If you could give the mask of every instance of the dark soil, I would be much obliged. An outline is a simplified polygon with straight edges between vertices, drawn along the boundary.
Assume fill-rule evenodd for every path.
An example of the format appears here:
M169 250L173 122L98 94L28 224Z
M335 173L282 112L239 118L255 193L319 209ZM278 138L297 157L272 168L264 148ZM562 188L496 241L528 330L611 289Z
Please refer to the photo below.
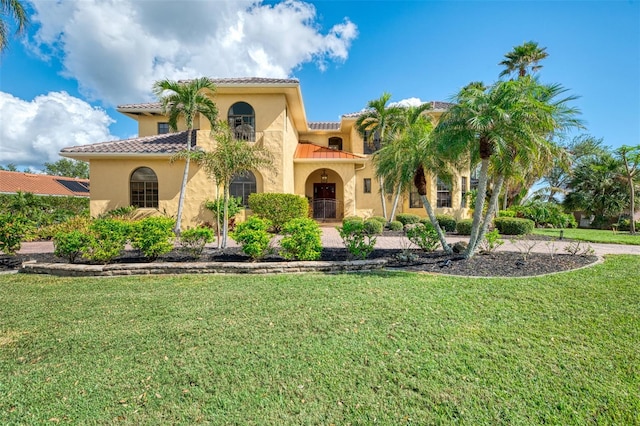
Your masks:
M525 259L521 253L513 252L496 252L488 254L478 254L470 259L464 259L458 255L450 256L441 251L426 253L419 250L391 250L375 249L368 259L388 259L390 268L405 270L466 276L505 277L532 276L570 270L591 264L597 260L597 256L574 256L567 254L557 254L553 256L539 253L530 253ZM155 261L170 262L251 262L250 258L236 248L229 248L224 250L209 249L198 259L187 257L176 251L160 257ZM51 253L37 253L33 254L0 257L0 272L16 268L24 261L32 260L42 263L66 263L66 260L55 256ZM324 248L320 261L340 261L353 260L344 248ZM112 263L137 263L150 261L135 251L127 251L121 256ZM287 261L277 255L267 255L261 262ZM81 259L78 263L88 263Z

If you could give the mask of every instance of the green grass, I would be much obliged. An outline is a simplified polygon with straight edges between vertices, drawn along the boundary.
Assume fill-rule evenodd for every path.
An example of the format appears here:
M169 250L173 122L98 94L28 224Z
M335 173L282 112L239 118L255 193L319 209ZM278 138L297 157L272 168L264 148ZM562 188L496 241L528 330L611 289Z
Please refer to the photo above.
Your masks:
M20 275L0 275L0 424L39 424L53 422L80 424L452 424L640 424L640 287L637 274L640 258L632 256L611 256L602 265L569 273L526 279L477 279L400 273L274 276L181 276L89 279Z
M631 245L640 245L640 233L633 235L625 231L619 231L615 232L611 230L584 229L580 228L569 228L562 230L564 238L578 240L595 243L622 244ZM558 238L560 234L561 229L537 228L534 230L534 234L550 236Z

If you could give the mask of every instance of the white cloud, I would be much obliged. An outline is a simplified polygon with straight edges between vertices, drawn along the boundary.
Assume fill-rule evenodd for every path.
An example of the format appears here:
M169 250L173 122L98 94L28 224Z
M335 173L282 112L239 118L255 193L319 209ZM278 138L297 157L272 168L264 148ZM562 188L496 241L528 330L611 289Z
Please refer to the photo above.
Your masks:
M320 69L325 69L330 61L346 61L352 41L357 37L357 27L346 18L323 33L317 24L315 7L311 4L296 0L288 0L274 5L264 4L260 1L169 1L101 0L66 1L33 0L36 15L31 19L39 27L34 39L34 48L40 52L60 55L67 76L77 79L84 95L92 99L98 99L110 105L151 99L150 89L153 82L162 78L176 79L202 76L217 77L288 77L301 64L315 62Z
M412 106L416 107L421 105L427 101L423 101L418 98L412 97L413 98L408 98L395 102L390 103L389 106L394 106L407 108Z
M51 92L45 95L41 95L29 102L15 97L8 93L0 92L0 153L0 158L4 162L37 169L47 162L54 162L60 159L59 150L66 147L116 139L109 131L108 127L113 121L103 109L93 107L87 103L64 92Z

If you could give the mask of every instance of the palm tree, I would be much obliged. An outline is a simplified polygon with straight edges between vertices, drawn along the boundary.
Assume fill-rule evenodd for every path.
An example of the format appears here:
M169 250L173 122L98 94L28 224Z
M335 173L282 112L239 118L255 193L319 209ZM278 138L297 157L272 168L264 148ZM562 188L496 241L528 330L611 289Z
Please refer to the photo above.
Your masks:
M537 63L549 56L546 52L546 48L539 48L537 42L529 41L513 48L513 50L505 55L506 59L498 64L506 67L498 76L503 77L517 71L519 78L525 77L529 68L533 73L543 67Z
M162 113L168 115L169 128L173 131L177 131L179 119L184 119L187 130L187 141L186 152L190 151L195 118L201 115L211 123L213 130L218 114L217 106L209 96L215 92L215 83L210 79L202 76L202 78L181 82L166 80L156 81L153 86L153 91L160 100L162 105ZM191 157L187 155L185 159L185 165L179 199L175 231L176 235L180 235L182 214Z
M426 181L425 170L443 176L450 175L450 168L448 163L440 156L435 153L433 141L430 136L432 125L430 118L421 114L425 107L416 107L405 110L408 125L399 135L379 150L373 158L377 173L392 181L398 192L409 190L411 183L415 184L426 212L438 235L444 251L448 253L452 252L450 247L446 241L445 234L440 227L431 204L426 196Z
M566 105L575 97L557 98L566 91L560 85L543 85L528 76L516 80L500 81L487 88L481 83L472 83L461 90L456 97L456 103L443 116L434 132L440 154L455 160L467 155L473 164L480 162L479 180L471 234L465 257L471 257L482 239L497 207L497 200L505 179L530 169L531 165L540 160L551 158L558 149L550 139L549 134L580 123L575 117L578 111ZM486 214L482 217L490 171L493 179L492 195Z
M622 175L626 180L629 188L630 200L629 206L630 210L630 234L636 234L635 223L635 182L640 174L640 145L632 146L623 145L616 150L615 153L616 157L622 162L624 167Z
M400 108L387 106L392 94L384 92L379 99L372 100L367 103L367 108L357 119L355 125L356 129L364 140L369 137L368 143L373 146L376 133L379 136L382 146L386 143L388 130L392 127L394 122L398 117L400 113ZM386 204L384 178L379 176L380 191L383 216L388 220Z
M8 45L8 26L4 19L5 16L12 16L17 24L16 34L18 35L24 32L29 22L29 20L24 7L19 0L0 0L0 15L3 19L0 19L0 52L4 51Z
M217 185L223 185L223 225L222 248L226 247L228 232L228 216L229 194L231 182L235 176L257 169L264 168L275 171L272 165L273 161L273 154L261 146L250 144L245 141L236 139L236 134L225 121L220 121L217 126L217 130L214 136L216 145L212 152L205 152L201 154L200 162L204 165L207 175L215 181Z

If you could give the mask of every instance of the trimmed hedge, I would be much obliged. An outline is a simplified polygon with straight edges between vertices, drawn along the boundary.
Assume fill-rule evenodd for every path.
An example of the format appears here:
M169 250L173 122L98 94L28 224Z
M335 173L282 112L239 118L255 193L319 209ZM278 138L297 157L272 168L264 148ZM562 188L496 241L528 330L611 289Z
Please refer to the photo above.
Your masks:
M452 216L446 215L437 215L436 218L438 222L440 227L447 232L454 232L456 229L456 221Z
M414 224L419 222L420 221L420 217L418 215L405 213L401 213L396 215L396 219L404 225Z
M370 218L364 221L364 229L367 234L371 235L375 235L382 234L384 229L384 224L378 220L374 219L375 218Z
M321 231L317 222L309 218L298 218L290 221L285 224L283 228L283 233L284 237L279 241L282 248L281 255L286 259L293 259L307 261L312 261L320 258L322 252Z
M495 227L499 230L500 234L505 235L525 235L529 234L534 230L535 224L532 220L519 218L499 217L494 219L494 223Z
M388 226L389 230L394 231L400 231L403 229L403 225L401 222L397 221L393 221L388 224Z
M516 217L516 212L513 210L499 210L498 213L498 217Z
M255 215L270 221L275 231L279 232L286 223L293 219L308 217L308 213L309 205L306 197L293 194L269 193L254 193L249 196L248 201L249 207Z
M465 219L458 221L456 225L456 230L458 234L463 235L470 235L473 222L473 220L471 219Z
M375 220L381 222L384 226L387 222L387 221L384 217L380 216L373 216L368 219L373 220Z

